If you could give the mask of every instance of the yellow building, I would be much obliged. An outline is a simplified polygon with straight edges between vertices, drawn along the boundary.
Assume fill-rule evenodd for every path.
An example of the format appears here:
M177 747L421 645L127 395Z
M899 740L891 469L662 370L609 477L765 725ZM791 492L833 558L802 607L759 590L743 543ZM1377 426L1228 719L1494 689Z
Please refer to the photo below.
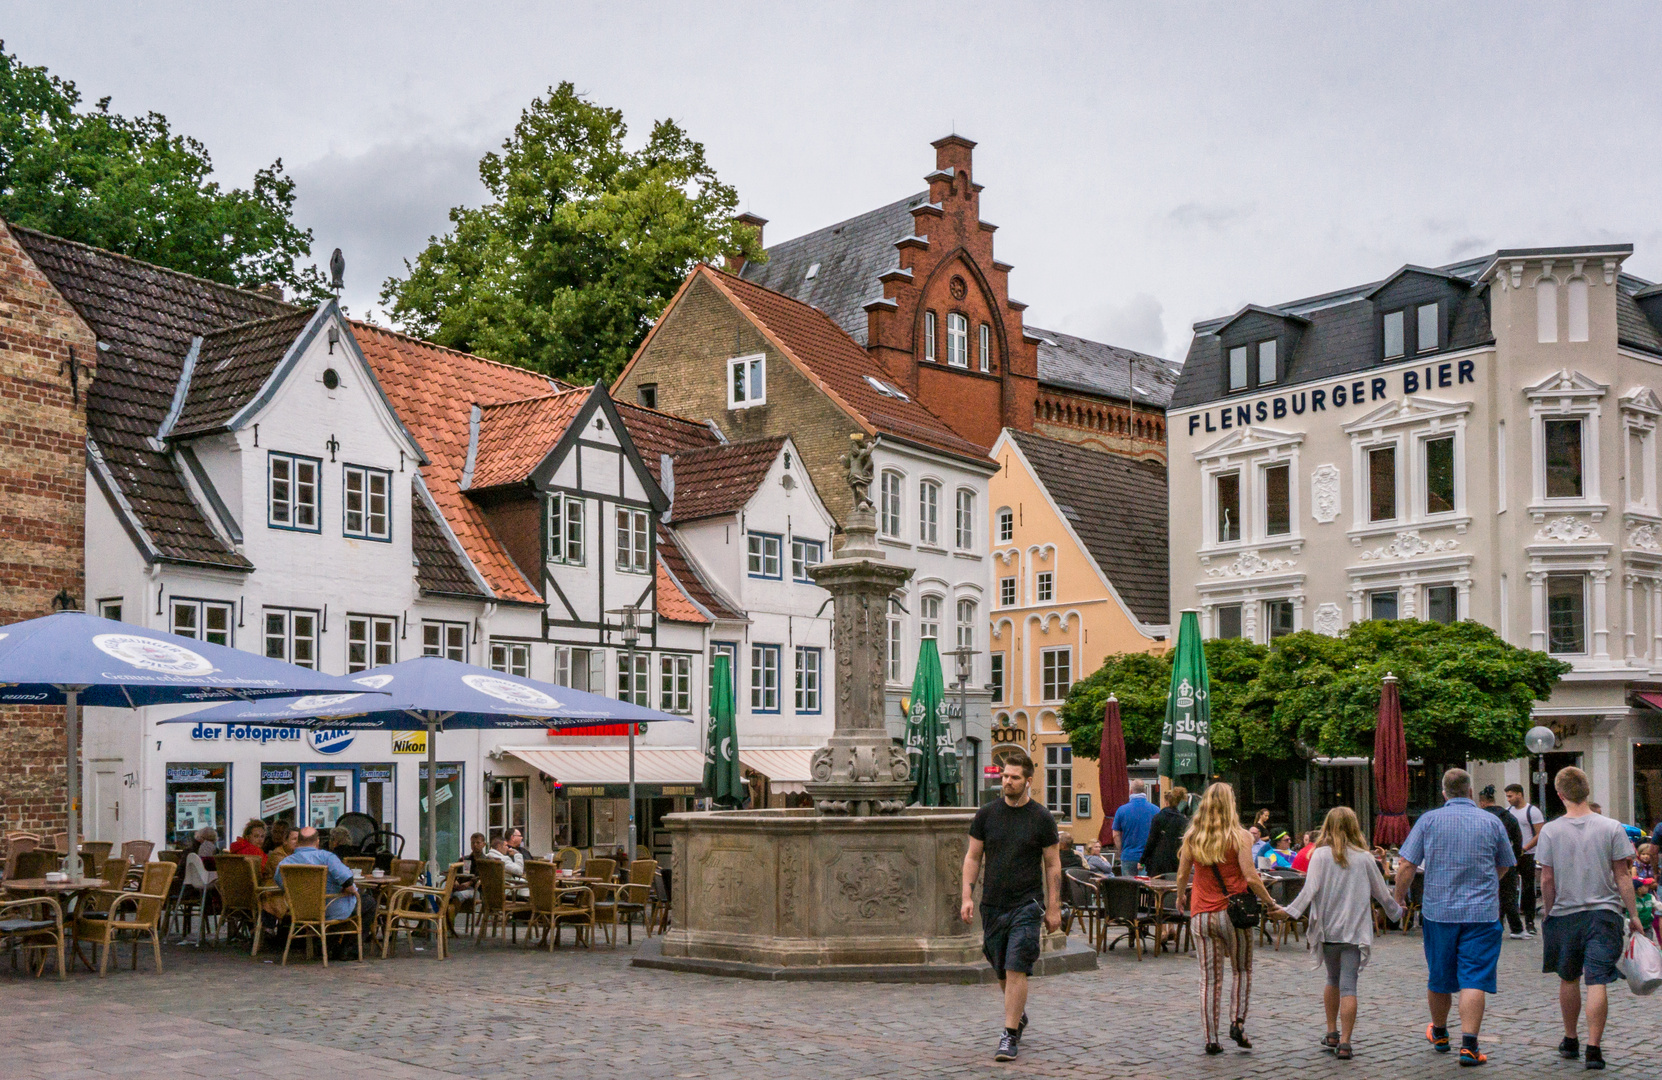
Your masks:
M1026 751L1035 762L1036 794L1081 843L1098 833L1102 822L1095 761L1084 759L1077 771L1057 717L1071 683L1095 671L1109 654L1165 650L1169 631L1169 582L1166 468L1159 463L1137 461L1034 434L1005 429L990 454L1001 467L990 483L992 580L991 655L994 762L1013 747Z

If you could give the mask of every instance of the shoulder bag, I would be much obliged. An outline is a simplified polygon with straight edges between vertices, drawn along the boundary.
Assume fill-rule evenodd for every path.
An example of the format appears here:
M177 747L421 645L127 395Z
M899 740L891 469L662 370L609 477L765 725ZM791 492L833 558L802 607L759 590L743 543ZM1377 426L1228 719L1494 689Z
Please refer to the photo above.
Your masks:
M1217 864L1212 864L1210 868L1217 879L1220 891L1226 896L1227 912L1231 924L1237 929L1251 929L1259 926L1262 915L1260 899L1249 888L1239 893L1230 893L1225 880Z

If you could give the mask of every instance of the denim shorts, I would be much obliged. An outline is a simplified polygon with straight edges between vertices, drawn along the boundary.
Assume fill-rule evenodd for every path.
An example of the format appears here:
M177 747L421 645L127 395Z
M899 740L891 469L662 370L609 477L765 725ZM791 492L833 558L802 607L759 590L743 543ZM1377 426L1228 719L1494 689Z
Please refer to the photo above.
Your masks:
M1543 973L1557 974L1564 981L1572 982L1584 978L1586 985L1605 985L1617 981L1616 963L1623 949L1625 925L1623 917L1607 910L1586 910L1546 918L1542 926Z
M1040 955L1044 914L1044 907L1039 901L1031 901L1009 912L982 911L984 946L984 955L1001 980L1008 971L1030 975Z
M1502 943L1502 923L1497 919L1489 922L1455 923L1422 920L1422 942L1428 969L1428 988L1432 993L1453 994L1471 988L1492 994L1496 992L1496 971Z

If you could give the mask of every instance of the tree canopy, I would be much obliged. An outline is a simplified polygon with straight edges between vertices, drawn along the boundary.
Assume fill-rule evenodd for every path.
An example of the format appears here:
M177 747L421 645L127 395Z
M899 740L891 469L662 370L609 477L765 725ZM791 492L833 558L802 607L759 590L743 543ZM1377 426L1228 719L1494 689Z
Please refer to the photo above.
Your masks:
M1237 640L1205 642L1211 690L1213 761L1243 766L1271 766L1291 762L1306 754L1337 757L1371 755L1383 676L1389 671L1398 677L1407 748L1411 757L1503 761L1524 755L1523 736L1532 724L1532 703L1546 699L1569 665L1545 654L1510 646L1489 628L1472 620L1449 625L1417 620L1381 620L1356 623L1336 638L1305 631L1279 638L1269 647ZM1095 758L1099 748L1102 706L1111 690L1119 697L1129 759L1152 756L1158 749L1171 668L1169 655L1127 654L1109 657L1101 669L1073 687L1061 716L1075 754Z
M431 239L404 276L388 278L379 297L391 316L406 329L440 343L577 382L614 377L694 265L732 253L763 258L754 230L732 220L739 201L734 188L720 181L706 160L704 148L671 119L656 121L643 147L629 151L622 112L590 102L567 82L531 102L501 151L483 156L478 170L491 198L485 206L450 210L451 232Z
M251 187L225 189L209 178L214 168L206 148L193 138L174 133L165 117L153 111L140 118L111 113L109 97L84 111L76 85L6 53L0 41L0 214L5 220L219 282L246 288L274 282L307 298L328 296L320 270L297 263L310 255L312 233L293 224L294 181L284 173L281 159L256 172Z

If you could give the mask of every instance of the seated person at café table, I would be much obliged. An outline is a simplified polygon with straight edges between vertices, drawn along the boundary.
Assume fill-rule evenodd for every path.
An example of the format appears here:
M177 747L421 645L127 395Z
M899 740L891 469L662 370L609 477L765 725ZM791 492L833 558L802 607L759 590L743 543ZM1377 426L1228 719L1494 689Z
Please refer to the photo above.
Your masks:
M353 843L350 830L338 825L330 829L326 848L342 857L358 854L356 847Z
M516 852L510 850L505 840L500 838L491 843L490 850L484 853L481 857L503 862L505 866L505 882L507 889L517 894L522 893L528 888L525 878L523 858Z
M262 819L255 818L246 823L240 836L232 842L228 850L230 854L254 857L257 861L263 861L266 853L263 846L266 834L266 826Z
M195 832L191 839L181 846L185 854L195 853L204 859L210 858L216 854L218 849L217 845L218 835L216 830L210 826L205 826Z
M476 877L478 872L476 866L477 861L488 856L487 839L484 833L474 832L470 838L471 851L459 860L462 865L462 873L471 877ZM459 906L471 903L476 895L476 889L469 887L456 889L452 895L453 901Z
M1291 849L1291 836L1283 829L1277 833L1271 842L1271 846L1265 849L1258 858L1258 870L1291 870L1293 866L1293 853Z
M534 855L524 846L524 835L521 829L513 828L506 835L506 844L510 852L518 855L521 864L528 859L534 859Z
M1094 872L1107 875L1113 873L1112 867L1108 859L1102 855L1102 846L1098 840L1091 840L1086 847L1087 854L1084 859L1085 868Z
M1059 832L1060 865L1063 870L1081 868L1085 865L1083 861L1076 850L1071 832L1064 830Z
M290 820L280 818L270 824L266 832L266 837L262 846L266 854L283 846L284 842L292 827Z
M308 826L298 831L295 850L281 861L277 869L276 884L282 885L282 865L323 865L327 872L326 885L328 894L335 896L328 903L325 910L327 919L349 918L363 900L362 926L367 930L373 924L374 912L373 897L360 897L352 871L332 852L319 847L320 836L316 828Z

